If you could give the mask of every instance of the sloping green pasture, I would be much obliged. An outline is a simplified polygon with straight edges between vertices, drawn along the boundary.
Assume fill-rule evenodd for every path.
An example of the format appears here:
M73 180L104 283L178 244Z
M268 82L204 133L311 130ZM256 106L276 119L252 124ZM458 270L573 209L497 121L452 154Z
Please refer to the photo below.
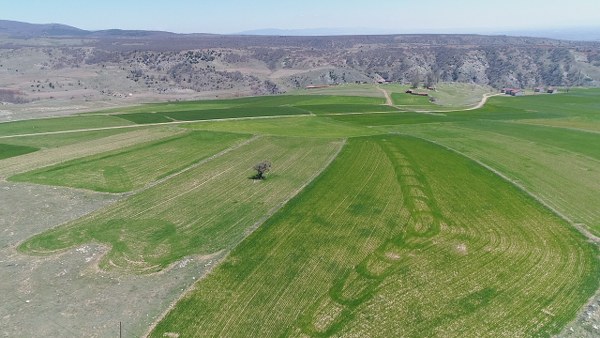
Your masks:
M377 87L371 84L342 84L338 85L321 88L306 89L304 88L291 91L285 94L294 95L323 95L346 96L375 97L380 98L384 97L381 91L378 90Z
M398 105L402 108L410 109L410 100L421 100L422 106L418 109L427 110L441 110L445 111L460 108L465 108L470 107L480 102L484 94L490 93L495 91L493 88L474 84L458 83L453 83L449 84L441 83L436 86L436 91L429 90L422 88L412 89L409 85L391 84L387 84L380 87L389 92L394 100L394 104ZM427 92L429 96L434 98L434 102L430 102L428 98L424 97L412 97L404 93L409 89L419 92ZM407 107L402 107L402 105L407 105Z
M566 223L513 186L476 163L431 143L412 138L388 135L352 139L326 172L233 251L225 262L187 296L159 323L152 336L161 337L167 334L189 337L212 336L310 337L349 336L389 337L405 336L480 337L546 336L556 332L572 318L598 285L597 249Z
M435 109L435 104L431 103L429 97L413 95L405 93L392 93L391 95L394 105L405 106L410 106L404 108L426 109Z
M341 146L340 142L320 139L308 140L296 138L264 138L253 141L185 172L116 204L73 222L38 235L23 243L19 248L22 252L42 254L54 252L90 242L99 242L108 245L110 250L100 263L102 268L144 273L159 271L178 260L190 255L208 254L231 249L261 222L306 184L329 162ZM275 164L266 181L256 181L249 178L253 175L252 166L264 159L269 159Z

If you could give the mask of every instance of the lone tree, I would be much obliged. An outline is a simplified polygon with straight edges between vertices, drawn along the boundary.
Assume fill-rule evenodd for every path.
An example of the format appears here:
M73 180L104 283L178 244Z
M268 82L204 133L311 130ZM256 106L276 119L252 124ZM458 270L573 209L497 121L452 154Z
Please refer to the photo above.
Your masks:
M267 161L262 161L254 166L253 168L257 173L251 178L258 180L262 180L266 178L265 174L270 171L271 167L271 162Z

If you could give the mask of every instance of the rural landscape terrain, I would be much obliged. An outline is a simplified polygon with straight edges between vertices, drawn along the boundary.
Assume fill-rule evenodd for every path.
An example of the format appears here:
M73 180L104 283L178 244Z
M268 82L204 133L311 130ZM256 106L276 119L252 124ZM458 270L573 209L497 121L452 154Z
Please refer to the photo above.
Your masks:
M322 37L317 38L192 35L137 31L85 31L62 25L33 25L0 21L0 294L0 336L19 337L341 337L600 337L600 72L600 43L530 38L457 35ZM257 163L272 164L264 179L255 179Z

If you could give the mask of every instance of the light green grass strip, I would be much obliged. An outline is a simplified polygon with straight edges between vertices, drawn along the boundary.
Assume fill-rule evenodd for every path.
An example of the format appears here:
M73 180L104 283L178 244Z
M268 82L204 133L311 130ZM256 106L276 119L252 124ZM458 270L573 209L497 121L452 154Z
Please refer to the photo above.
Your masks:
M0 137L4 136L26 134L31 134L64 131L91 128L97 128L123 126L134 124L131 122L117 117L109 116L75 116L73 117L50 118L44 119L29 120L10 122L0 123Z

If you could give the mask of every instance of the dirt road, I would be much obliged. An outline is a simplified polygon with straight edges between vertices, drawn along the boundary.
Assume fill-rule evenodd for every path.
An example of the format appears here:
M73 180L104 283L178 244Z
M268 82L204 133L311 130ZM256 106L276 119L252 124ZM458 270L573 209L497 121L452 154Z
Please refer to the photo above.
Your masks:
M393 101L389 93L384 89L378 86L377 89L383 93L386 99L386 101L385 105L390 106L394 106L393 103Z

